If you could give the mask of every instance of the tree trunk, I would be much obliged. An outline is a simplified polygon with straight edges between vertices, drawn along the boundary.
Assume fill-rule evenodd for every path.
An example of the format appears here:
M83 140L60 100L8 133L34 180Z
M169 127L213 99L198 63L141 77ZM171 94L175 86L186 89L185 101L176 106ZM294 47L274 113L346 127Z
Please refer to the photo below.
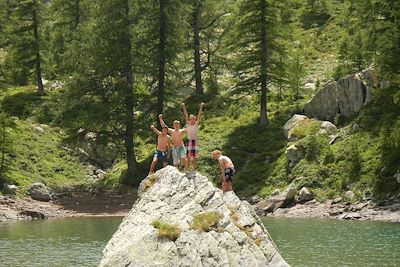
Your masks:
M37 9L38 7L37 2L34 0L33 3L33 21L34 39L35 45L34 43L35 57L35 69L38 92L41 94L44 94L44 87L42 82L41 65L40 49L39 44L38 23Z
M266 28L266 5L265 0L260 0L260 6L261 10L260 17L260 34L261 38L260 43L261 47L260 51L261 67L260 79L261 77L261 90L260 113L260 125L265 125L268 123L267 112L267 55L267 51Z
M193 39L194 51L194 59L195 81L196 85L195 94L199 95L203 94L203 90L201 72L202 72L201 68L200 47L200 32L199 17L201 10L201 5L200 1L196 0L194 4L192 16L192 25L193 33L194 41Z
M158 87L158 93L157 110L157 114L162 114L163 112L164 88L165 90L165 58L166 36L166 31L165 26L166 28L165 9L165 0L159 0L160 23L159 26L159 48L158 46L159 52L159 60Z
M128 166L127 175L129 177L133 177L137 172L137 164L135 155L133 138L134 130L134 115L133 111L134 105L133 78L132 68L131 63L131 49L132 47L129 34L129 0L126 0L124 8L125 8L126 17L125 17L127 25L126 26L125 38L126 58L121 60L124 60L123 72L122 74L125 81L125 107L125 142L126 158Z
M75 0L74 5L75 12L74 21L74 30L75 32L80 22L80 0Z

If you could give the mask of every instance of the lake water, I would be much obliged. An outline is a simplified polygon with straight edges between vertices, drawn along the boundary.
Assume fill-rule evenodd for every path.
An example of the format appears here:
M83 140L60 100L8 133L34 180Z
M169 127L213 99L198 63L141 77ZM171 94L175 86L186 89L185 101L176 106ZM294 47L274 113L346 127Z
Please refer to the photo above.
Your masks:
M284 259L293 266L394 266L400 267L400 224L376 222L356 221L346 221L334 219L306 219L284 218L263 218L264 223Z
M400 266L400 224L335 220L279 218L262 218L283 257L293 266ZM87 217L24 222L0 223L0 266L8 267L25 266L97 266L101 259L103 249L123 218L120 217Z

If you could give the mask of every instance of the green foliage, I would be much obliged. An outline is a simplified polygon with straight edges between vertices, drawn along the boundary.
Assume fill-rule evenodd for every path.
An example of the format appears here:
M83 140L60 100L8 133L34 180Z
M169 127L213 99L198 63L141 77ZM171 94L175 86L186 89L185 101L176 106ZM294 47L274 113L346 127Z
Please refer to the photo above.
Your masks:
M161 220L154 220L149 224L158 230L157 234L158 238L166 238L172 241L176 241L176 239L180 236L181 232L181 230L178 225L174 224L170 224L165 222Z
M193 221L191 225L190 224L190 228L198 231L202 231L207 232L212 230L216 228L219 222L219 220L223 218L222 214L218 212L202 212L204 213L200 213L193 216Z

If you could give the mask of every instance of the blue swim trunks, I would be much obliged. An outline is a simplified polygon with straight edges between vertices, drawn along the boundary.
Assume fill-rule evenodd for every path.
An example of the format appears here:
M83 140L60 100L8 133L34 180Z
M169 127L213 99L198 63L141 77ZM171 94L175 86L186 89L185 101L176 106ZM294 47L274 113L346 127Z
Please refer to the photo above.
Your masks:
M168 153L169 152L165 151L156 150L154 154L153 160L157 159L161 159L163 163L164 162L167 162L168 160Z

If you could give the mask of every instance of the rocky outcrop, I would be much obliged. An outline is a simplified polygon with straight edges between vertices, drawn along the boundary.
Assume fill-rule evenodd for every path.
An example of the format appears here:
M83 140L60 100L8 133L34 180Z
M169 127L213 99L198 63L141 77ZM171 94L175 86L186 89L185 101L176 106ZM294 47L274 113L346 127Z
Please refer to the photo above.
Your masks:
M301 132L306 132L308 130L304 130L304 128L308 128L311 132L313 127L319 127L319 134L326 134L332 136L338 131L335 125L328 121L320 121L313 119L311 119L304 115L296 114L286 122L283 128L285 137L291 142L296 141L304 136L299 137L296 133L296 131Z
M185 175L169 165L143 181L138 191L139 197L130 212L125 218L103 251L103 256L100 266L288 266L276 249L265 228L249 203L240 200L233 192L224 193L212 185L207 178L197 173ZM220 214L221 218L215 227L209 231L192 230L193 216L211 211ZM157 229L150 224L156 220L161 220L180 228L180 234L174 241L157 236Z
M372 69L368 69L360 73L352 75L338 81L334 81L326 85L310 100L304 105L304 114L307 116L319 119L332 121L337 114L341 114L348 117L356 113L365 105L371 101L372 97L372 88L378 87L378 80L374 70Z
M293 167L294 166L303 158L305 153L304 152L302 148L297 146L294 144L293 144L287 148L285 154L286 157L289 163L289 167Z
M294 202L296 194L296 189L291 186L288 186L283 192L279 192L278 194L274 193L268 198L259 202L255 205L255 209L261 214L266 214L274 211L280 208L286 208L286 207Z
M323 120L332 120L338 112L337 86L336 82L333 82L326 85L320 90L316 94L312 99L305 104L304 109L304 114L309 117L312 117Z
M301 121L307 120L308 118L308 117L303 115L295 114L293 117L286 122L283 128L285 137L289 140L287 141L295 141L296 139L296 137L292 136L293 130L301 125Z
M98 138L97 134L93 132L87 132L84 136L83 140L77 143L75 150L81 157L88 161L93 162L104 168L110 167L114 162L117 156L118 152L116 144L101 139L103 138Z
M38 183L33 183L28 190L28 192L31 198L35 200L44 201L49 201L52 199L50 189L42 183L36 182Z

